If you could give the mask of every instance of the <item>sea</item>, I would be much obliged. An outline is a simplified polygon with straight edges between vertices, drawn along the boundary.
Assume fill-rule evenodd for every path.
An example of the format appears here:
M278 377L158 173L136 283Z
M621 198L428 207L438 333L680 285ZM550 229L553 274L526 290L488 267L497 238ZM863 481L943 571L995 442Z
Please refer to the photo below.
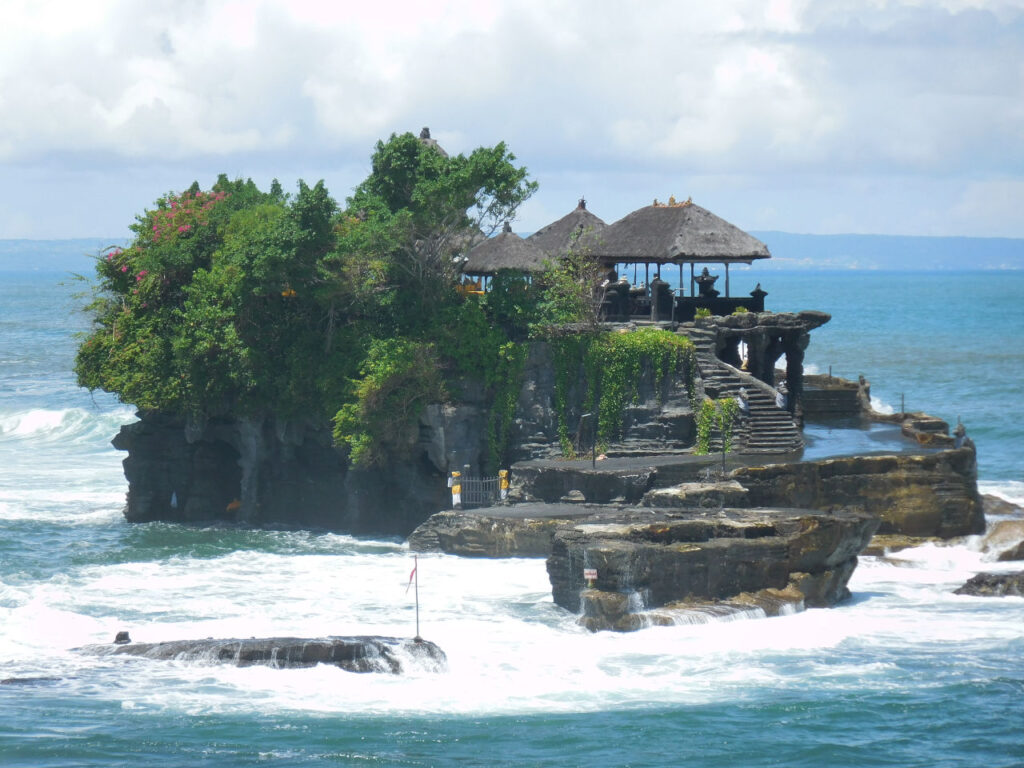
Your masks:
M956 596L953 591L978 571L1020 571L1024 564L997 563L976 538L861 558L850 583L853 598L839 606L768 618L751 615L623 633L589 633L553 602L543 559L469 559L437 554L419 554L414 587L408 589L415 558L401 539L359 538L334 532L125 523L122 513L127 483L111 439L135 412L109 395L77 388L72 371L74 351L89 320L80 312L82 284L29 262L0 270L0 680L0 767L171 766L889 766L1024 766L1024 599ZM731 275L734 293L762 282L768 308L779 311L823 310L832 321L812 333L805 359L809 370L871 381L876 408L924 411L965 427L977 446L981 491L1024 505L1024 272L757 271ZM135 641L375 634L411 637L417 628L448 654L444 671L412 666L402 675L349 673L333 667L282 669L100 656L79 650L128 630Z

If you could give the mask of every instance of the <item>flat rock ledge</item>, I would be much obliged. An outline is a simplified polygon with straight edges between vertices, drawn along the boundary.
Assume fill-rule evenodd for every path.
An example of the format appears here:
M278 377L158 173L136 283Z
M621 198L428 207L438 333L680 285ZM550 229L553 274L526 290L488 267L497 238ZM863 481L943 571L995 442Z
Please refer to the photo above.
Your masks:
M188 640L151 643L116 643L85 646L77 650L102 656L125 655L152 659L229 664L242 667L260 665L276 668L297 668L328 664L353 672L381 672L399 674L411 668L433 671L442 671L447 663L446 655L436 644L425 640L370 636L327 637L310 639L283 637L268 638Z
M1024 598L1024 571L1014 573L979 573L970 579L953 593L963 595L993 597L1015 596Z

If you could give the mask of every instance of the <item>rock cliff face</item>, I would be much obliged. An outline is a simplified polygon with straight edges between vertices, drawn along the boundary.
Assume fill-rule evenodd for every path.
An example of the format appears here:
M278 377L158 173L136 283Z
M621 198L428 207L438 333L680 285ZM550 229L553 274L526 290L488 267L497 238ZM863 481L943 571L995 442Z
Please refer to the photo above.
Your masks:
M983 532L985 523L976 481L976 456L973 446L927 454L906 454L846 457L819 461L744 467L731 474L747 491L749 503L754 506L783 505L825 510L848 510L868 513L881 519L879 533L946 538Z
M637 401L628 405L623 414L623 434L608 453L619 455L642 454L663 454L685 451L692 447L695 437L695 423L684 374L673 375L662 381L657 380L649 367L645 367L637 383ZM551 457L561 455L558 432L559 416L555 403L555 364L552 345L546 342L532 342L529 347L518 404L511 428L510 462ZM582 369L575 383L571 384L567 396L565 419L576 450L583 453L591 448L589 428L582 420L584 409L582 401L585 381ZM697 385L698 396L703 394L698 378Z
M478 387L467 381L457 404L428 406L420 418L418 441L409 455L384 468L366 471L349 469L345 457L332 446L329 424L283 422L271 417L195 422L142 413L138 422L124 426L114 440L114 446L129 453L123 464L129 487L125 517L130 521L228 522L249 525L279 525L325 528L363 534L406 535L432 514L451 505L446 477L468 465L477 473L488 450L487 415ZM553 367L549 344L538 342L531 345L512 428L511 453L516 457L551 456L559 451ZM694 425L683 380L656 382L648 370L638 383L639 401L627 413L623 445L649 449L691 445ZM574 390L567 405L570 423L578 423L582 409Z
M359 533L405 535L432 512L450 502L442 471L429 461L430 450L443 451L446 415L440 412L419 447L417 461L399 464L385 472L353 471L332 446L327 428L246 420L195 425L151 415L122 428L113 445L129 453L123 465L129 485L125 515L132 522L167 520L193 523L217 521L250 525L279 525L335 529ZM459 422L459 414L451 414L452 421Z
M760 509L752 510L723 510L713 515L692 512L661 516L653 521L616 524L584 522L558 529L547 565L555 603L573 612L583 611L583 624L591 629L630 630L644 625L643 611L687 601L720 601L768 589L787 590L806 607L829 607L850 596L846 585L857 563L857 557L877 527L877 519L857 513L817 514L804 510ZM585 589L585 568L597 572L591 589ZM602 592L624 596L611 601Z

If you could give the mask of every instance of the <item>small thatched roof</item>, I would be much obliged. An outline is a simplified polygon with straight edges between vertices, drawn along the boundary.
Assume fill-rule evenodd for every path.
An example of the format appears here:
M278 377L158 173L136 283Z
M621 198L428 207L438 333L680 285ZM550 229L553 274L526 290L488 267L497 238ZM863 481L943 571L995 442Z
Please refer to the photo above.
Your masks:
M578 206L567 215L530 235L526 240L554 258L564 255L574 243L574 237L577 246L595 249L601 232L608 226L604 221L586 209L586 199L580 199Z
M500 270L512 270L525 273L538 273L542 271L548 258L546 254L528 241L521 238L511 231L507 223L504 231L496 236L485 240L474 247L468 252L466 261L462 270L464 274L493 276Z
M736 263L749 263L756 259L770 258L770 254L765 244L703 208L688 201L681 204L653 205L638 209L603 230L600 240L594 248L594 254L606 263L687 263L691 262Z

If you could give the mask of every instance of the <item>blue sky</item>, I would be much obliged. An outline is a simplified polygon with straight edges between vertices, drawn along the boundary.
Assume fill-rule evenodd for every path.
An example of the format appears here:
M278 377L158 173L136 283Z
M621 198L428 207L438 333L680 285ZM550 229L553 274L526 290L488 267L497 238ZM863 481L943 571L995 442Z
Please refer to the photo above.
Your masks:
M340 202L367 173L374 142L395 132L430 130L450 153L505 141L541 186L513 226L530 232L567 213L585 195L593 212L610 222L655 199L688 198L745 229L799 232L1024 237L1024 0L755 0L610 2L596 1L335 2L299 0L88 0L3 0L0 48L0 238L124 237L134 216L164 192L212 183L220 172L293 188L297 179L324 180Z

